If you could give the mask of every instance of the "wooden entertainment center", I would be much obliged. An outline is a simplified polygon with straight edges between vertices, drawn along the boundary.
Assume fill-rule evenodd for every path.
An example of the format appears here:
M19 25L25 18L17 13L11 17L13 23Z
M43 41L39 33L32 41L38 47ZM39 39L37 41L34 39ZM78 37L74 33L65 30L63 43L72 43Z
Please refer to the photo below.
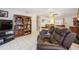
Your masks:
M27 34L31 34L31 17L29 16L18 15L14 15L14 29L15 37L17 37L22 36Z

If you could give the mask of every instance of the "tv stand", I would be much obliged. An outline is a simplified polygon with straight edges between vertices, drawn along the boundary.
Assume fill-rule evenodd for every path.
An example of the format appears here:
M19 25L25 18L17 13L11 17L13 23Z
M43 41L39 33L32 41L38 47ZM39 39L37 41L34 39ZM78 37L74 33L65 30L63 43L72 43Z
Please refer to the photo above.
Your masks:
M14 32L11 30L7 30L9 31L4 31L0 32L0 45L1 45L10 41L14 39Z

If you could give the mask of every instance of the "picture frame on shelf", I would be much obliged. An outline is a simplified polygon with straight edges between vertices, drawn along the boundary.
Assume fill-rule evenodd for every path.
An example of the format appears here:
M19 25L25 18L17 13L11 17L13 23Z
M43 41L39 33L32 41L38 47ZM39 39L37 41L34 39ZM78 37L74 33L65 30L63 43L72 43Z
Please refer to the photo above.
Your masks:
M8 11L0 10L0 17L8 17Z

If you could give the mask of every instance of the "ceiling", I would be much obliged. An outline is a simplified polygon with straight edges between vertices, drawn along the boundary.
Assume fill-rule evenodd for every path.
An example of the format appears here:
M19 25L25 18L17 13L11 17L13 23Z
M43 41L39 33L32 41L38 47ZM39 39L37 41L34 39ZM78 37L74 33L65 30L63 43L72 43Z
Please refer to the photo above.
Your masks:
M30 13L40 15L44 15L46 16L50 13L48 12L53 12L59 16L72 16L76 15L77 11L77 8L22 8L24 9L20 8L22 9L17 9L15 10L25 11L26 13Z
M39 15L48 16L49 14L49 12L53 12L59 16L72 16L76 15L77 11L77 8L8 8L13 10L24 11L26 13L34 14Z

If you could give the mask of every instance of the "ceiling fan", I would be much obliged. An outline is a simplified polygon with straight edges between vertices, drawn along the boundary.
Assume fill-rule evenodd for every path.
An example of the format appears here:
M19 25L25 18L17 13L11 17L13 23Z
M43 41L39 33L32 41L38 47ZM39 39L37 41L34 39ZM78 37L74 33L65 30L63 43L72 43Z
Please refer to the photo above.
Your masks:
M53 16L58 15L57 13L53 12L49 12L49 16Z

